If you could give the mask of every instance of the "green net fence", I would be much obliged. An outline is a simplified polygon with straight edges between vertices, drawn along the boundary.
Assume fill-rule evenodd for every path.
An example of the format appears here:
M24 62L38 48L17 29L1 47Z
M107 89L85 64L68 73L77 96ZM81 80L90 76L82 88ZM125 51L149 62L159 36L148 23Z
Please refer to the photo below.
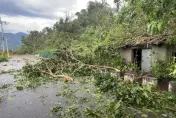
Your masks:
M47 58L56 58L56 57L55 53L57 52L40 52L39 55L40 57Z

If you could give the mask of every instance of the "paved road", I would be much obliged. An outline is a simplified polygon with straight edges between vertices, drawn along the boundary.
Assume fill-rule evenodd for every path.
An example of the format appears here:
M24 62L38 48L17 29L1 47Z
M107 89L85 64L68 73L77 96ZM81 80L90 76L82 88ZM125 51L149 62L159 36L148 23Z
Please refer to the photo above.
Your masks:
M0 104L0 118L53 118L56 116L52 116L50 110L51 107L54 106L58 99L56 96L56 94L58 90L57 87L61 85L58 85L48 84L49 87L42 86L37 88L35 89L37 90L28 90L18 91L15 86L19 84L15 80L13 73L14 75L18 69L19 70L27 63L35 63L40 60L38 57L31 55L23 55L21 56L12 56L8 62L6 62L0 63L0 85L8 84L10 87L6 89L0 89L0 99L1 97ZM44 96L44 100L42 103L40 96ZM12 73L7 73L10 71Z
M0 63L0 73L5 72L12 71L16 71L22 69L23 66L27 63L36 63L39 59L39 58L33 55L21 55L19 56L15 55L11 57L8 62L6 62Z

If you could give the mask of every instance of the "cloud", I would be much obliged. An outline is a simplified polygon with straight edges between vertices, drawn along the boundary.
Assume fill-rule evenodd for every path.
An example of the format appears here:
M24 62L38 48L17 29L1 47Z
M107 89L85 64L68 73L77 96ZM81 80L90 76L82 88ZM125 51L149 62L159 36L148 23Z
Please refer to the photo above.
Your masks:
M18 15L22 16L35 17L39 17L51 19L55 19L61 17L63 17L65 14L65 12L70 12L80 10L82 6L86 6L81 4L83 4L87 3L88 0L84 0L84 2L83 2L80 0L2 0L0 4L0 13L3 14L12 16L16 16Z
M26 32L26 33L33 30L37 30L41 31L44 27L52 27L53 25L57 20L53 20L41 18L34 18L23 16L12 16L2 15L3 20L2 18L2 20L7 21L7 25L4 25L4 28L5 32L10 32L14 33L19 32Z
M0 13L2 17L3 20L8 22L10 23L6 26L5 27L5 31L8 32L25 32L33 30L42 30L44 27L49 26L51 27L55 22L59 20L60 17L63 17L67 14L65 13L73 14L81 10L81 9L85 9L88 3L88 1L96 1L94 0L0 0ZM109 4L113 4L113 0L107 0ZM100 1L102 0L97 0Z
M34 17L38 17L38 15L30 12L28 10L18 6L19 5L14 2L16 1L10 0L5 0L7 1L4 0L2 2L1 0L0 7L0 13L3 14L13 16L21 15L26 16Z

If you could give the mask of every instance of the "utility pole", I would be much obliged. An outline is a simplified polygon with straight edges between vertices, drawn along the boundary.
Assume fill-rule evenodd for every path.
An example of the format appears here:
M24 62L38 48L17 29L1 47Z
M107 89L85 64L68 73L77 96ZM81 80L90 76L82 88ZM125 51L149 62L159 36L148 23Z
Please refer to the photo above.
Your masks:
M3 22L1 19L1 18L0 16L0 20L1 30L1 35L2 39L1 37L2 41L3 54L5 54L5 48L4 44L6 43L7 58L8 57L9 57L8 45L7 41L8 40L4 38L4 33L3 24L7 24L7 22Z
M4 39L3 26L3 23L0 16L0 20L1 30L1 35L2 45L2 49L3 51L2 56L5 52L4 41Z
M9 57L9 56L8 43L6 38L5 37L6 45L7 57Z

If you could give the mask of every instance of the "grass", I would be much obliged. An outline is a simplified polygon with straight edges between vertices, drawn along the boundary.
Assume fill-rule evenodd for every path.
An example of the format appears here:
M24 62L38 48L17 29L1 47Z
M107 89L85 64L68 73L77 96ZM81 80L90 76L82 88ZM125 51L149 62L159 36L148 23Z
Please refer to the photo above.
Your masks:
M7 62L8 61L8 57L2 56L0 56L0 62Z
M4 85L0 85L0 89L5 89L9 87L11 85L7 84L2 84Z

